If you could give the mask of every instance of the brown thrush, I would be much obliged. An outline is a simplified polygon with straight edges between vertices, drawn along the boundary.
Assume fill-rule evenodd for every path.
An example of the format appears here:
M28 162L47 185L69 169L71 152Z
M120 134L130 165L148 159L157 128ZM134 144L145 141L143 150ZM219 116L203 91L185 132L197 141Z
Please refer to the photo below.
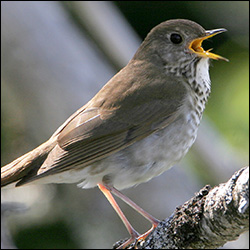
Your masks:
M139 236L125 217L112 196L111 192L118 196L152 222L154 228L159 221L147 213L117 190L130 187L149 180L167 170L182 158L187 152L195 140L202 115L210 92L209 59L226 59L203 49L201 45L204 40L227 30L224 29L206 30L196 23L188 20L178 19L164 22L152 29L126 67L121 70L85 105L68 118L56 131L50 139L33 150L15 160L1 169L1 187L15 182L17 187L30 182L39 183L67 183L78 182L80 187L87 188L98 186L108 199L123 221L132 238L123 245L124 247L133 241Z

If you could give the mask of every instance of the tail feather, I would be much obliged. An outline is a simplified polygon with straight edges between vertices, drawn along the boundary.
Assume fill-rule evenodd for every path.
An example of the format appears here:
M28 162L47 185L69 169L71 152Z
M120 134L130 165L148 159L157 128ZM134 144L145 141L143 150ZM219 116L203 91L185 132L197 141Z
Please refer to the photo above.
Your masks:
M27 175L32 175L39 170L40 167L47 157L47 156L51 150L52 150L56 143L52 143L50 139L33 150L29 152L18 158L12 162L2 167L1 168L1 187L3 187L21 180L23 178L29 176Z

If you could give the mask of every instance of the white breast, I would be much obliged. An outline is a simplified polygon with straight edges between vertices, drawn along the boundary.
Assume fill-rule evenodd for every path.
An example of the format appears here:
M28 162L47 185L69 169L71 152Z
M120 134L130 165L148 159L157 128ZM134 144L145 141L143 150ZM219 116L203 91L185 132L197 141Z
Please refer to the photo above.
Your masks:
M207 58L203 58L198 62L197 67L196 78L196 82L200 84L201 89L205 94L208 90L210 94L210 88L211 84L210 84L209 67L209 59Z

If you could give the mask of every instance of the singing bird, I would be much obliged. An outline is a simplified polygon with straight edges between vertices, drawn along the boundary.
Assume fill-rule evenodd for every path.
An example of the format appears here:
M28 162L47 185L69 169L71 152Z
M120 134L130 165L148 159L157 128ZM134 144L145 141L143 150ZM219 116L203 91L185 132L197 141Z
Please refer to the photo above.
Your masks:
M181 19L164 21L152 29L146 37L129 63L110 80L104 86L93 98L65 121L46 142L5 166L1 167L1 187L14 183L19 186L29 183L76 183L83 188L99 187L123 221L131 236L131 238L120 247L125 247L140 237L145 237L158 225L159 221L142 209L119 191L149 180L161 174L183 158L196 139L197 131L211 88L209 73L209 59L227 59L202 48L202 42L206 39L225 31L223 28L210 30L206 30L193 21ZM142 236L137 233L126 218L114 199L111 193L115 194L139 212L153 224L152 228Z

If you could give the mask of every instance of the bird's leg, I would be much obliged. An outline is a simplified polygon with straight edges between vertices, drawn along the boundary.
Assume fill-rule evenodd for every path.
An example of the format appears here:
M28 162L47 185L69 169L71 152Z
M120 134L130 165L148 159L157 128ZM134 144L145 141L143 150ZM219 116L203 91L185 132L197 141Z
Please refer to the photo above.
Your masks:
M159 220L158 220L151 215L145 211L126 196L116 189L114 187L101 184L97 185L107 198L118 214L122 220L131 236L131 238L129 241L122 244L122 247L125 247L132 243L135 240L140 241L141 239L145 239L159 223ZM141 235L140 235L136 232L128 221L111 194L111 192L118 197L138 212L148 220L152 223L152 228L145 233Z
M145 240L150 233L157 227L160 221L144 210L135 203L130 199L119 191L113 187L109 187L110 191L125 202L126 203L138 212L149 221L152 223L152 227L148 231L143 234L139 235L136 239L136 242L140 242L141 240Z
M103 185L102 184L98 184L98 186L99 188L106 197L119 216L123 222L128 231L130 235L131 236L129 240L128 240L120 246L119 245L119 249L120 249L124 248L132 243L136 240L139 235L139 233L135 230L127 219L124 214L120 208L112 195L110 190Z
M156 227L159 223L160 221L151 215L136 204L130 199L119 191L113 187L109 187L109 188L111 192L122 200L130 206L144 217L149 221L151 222L154 227Z

